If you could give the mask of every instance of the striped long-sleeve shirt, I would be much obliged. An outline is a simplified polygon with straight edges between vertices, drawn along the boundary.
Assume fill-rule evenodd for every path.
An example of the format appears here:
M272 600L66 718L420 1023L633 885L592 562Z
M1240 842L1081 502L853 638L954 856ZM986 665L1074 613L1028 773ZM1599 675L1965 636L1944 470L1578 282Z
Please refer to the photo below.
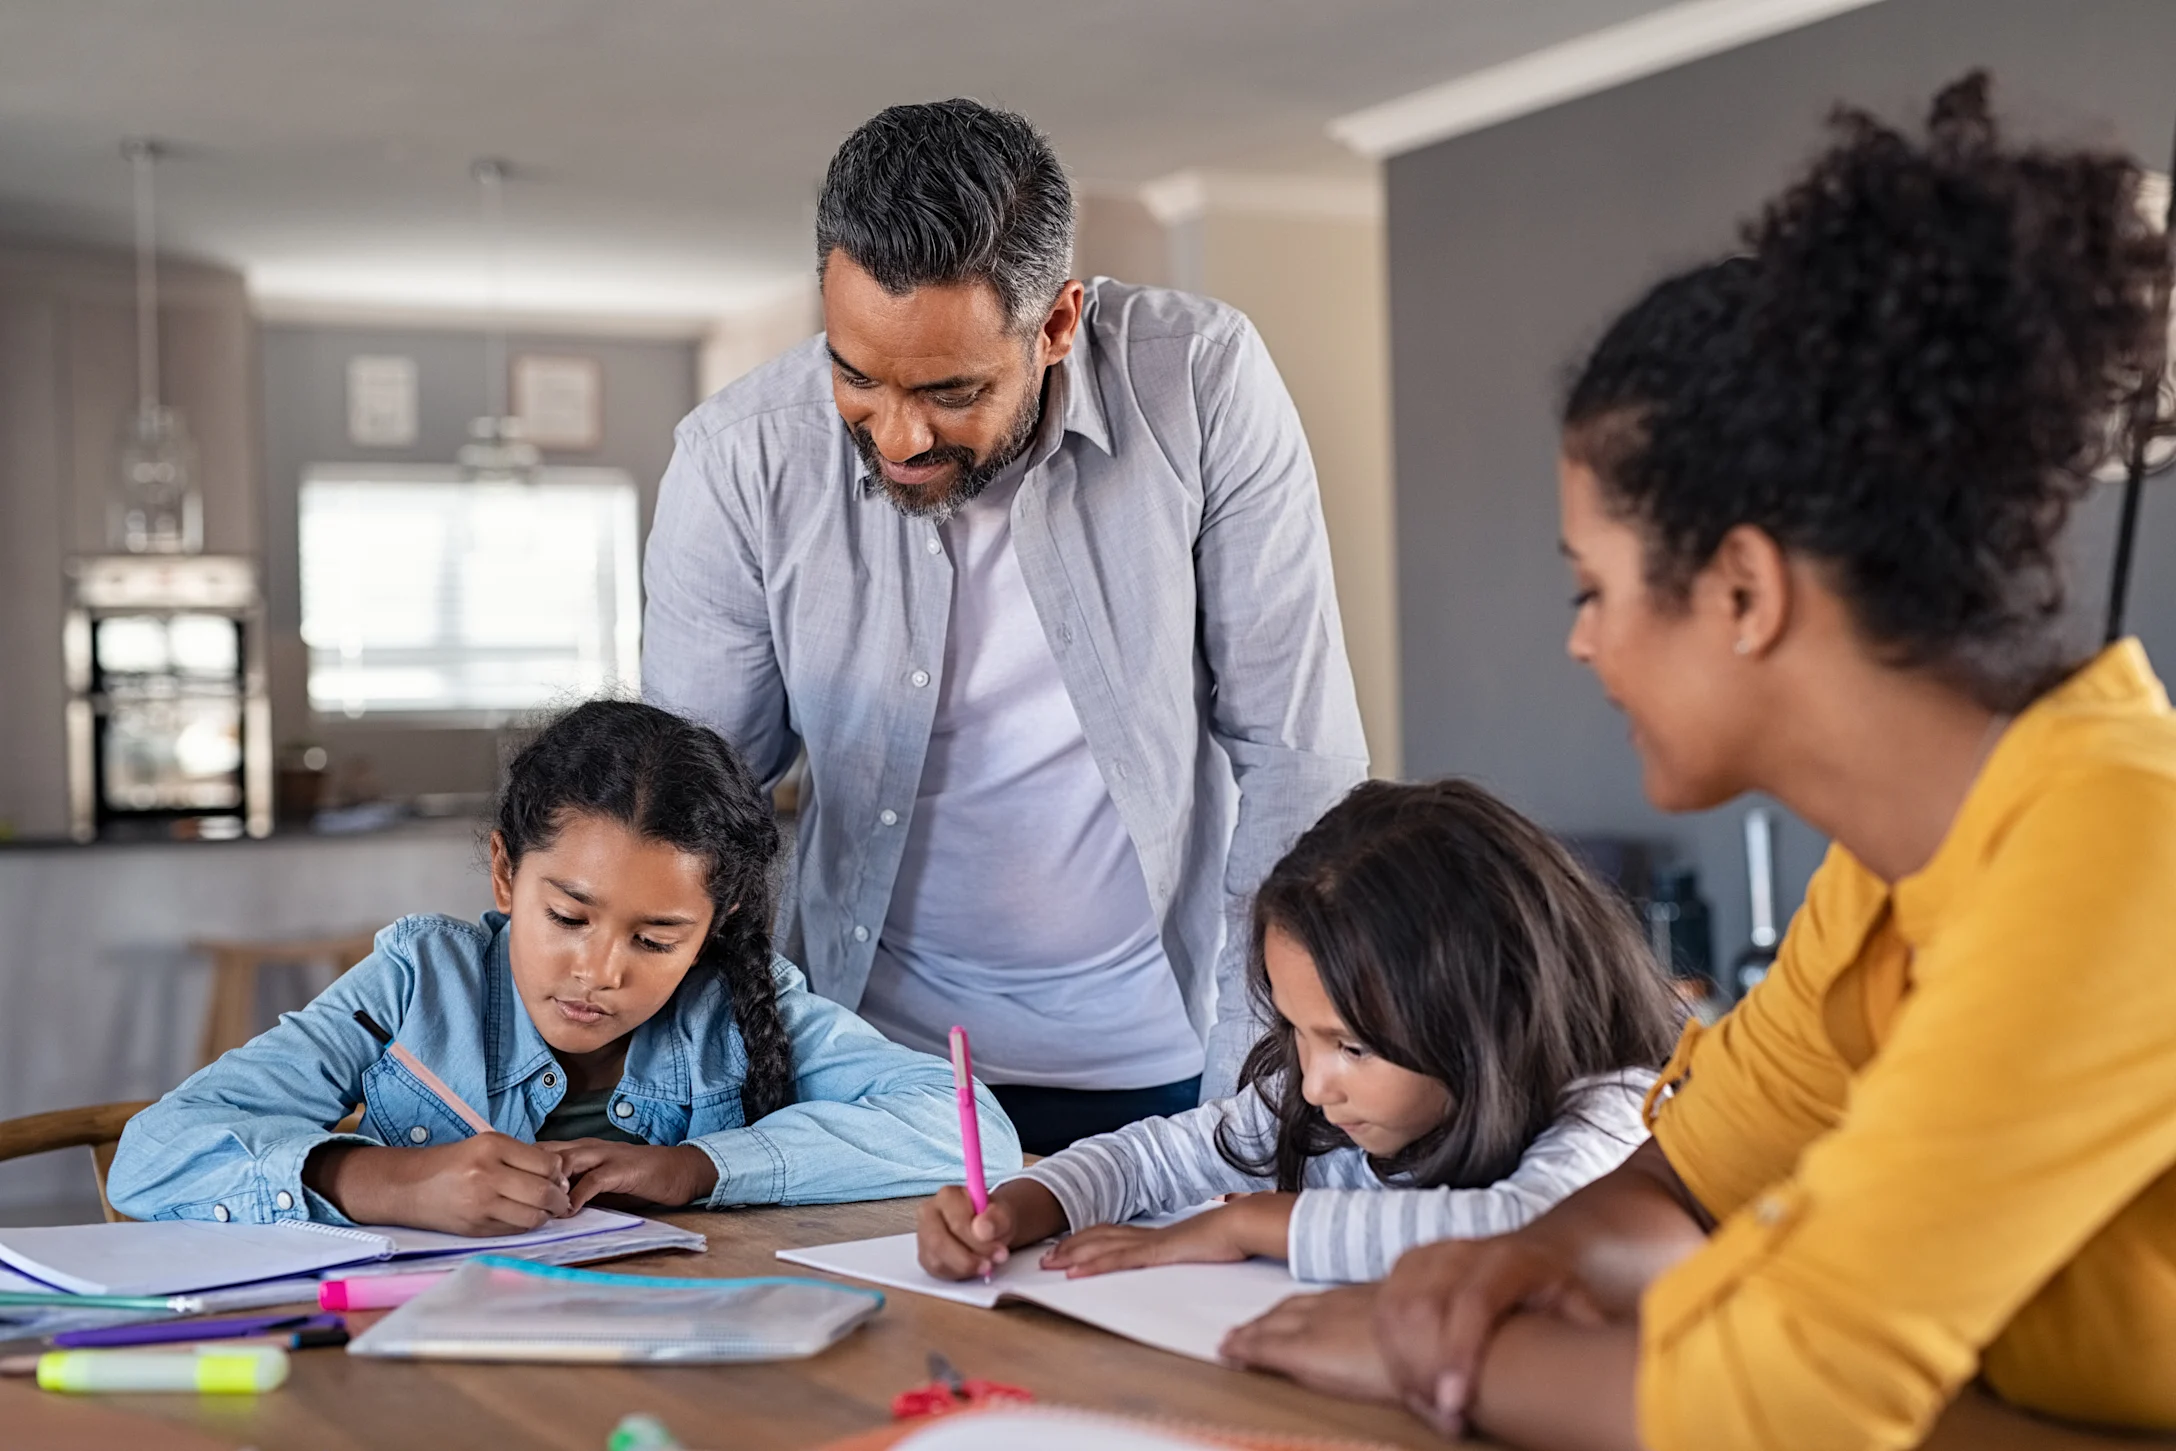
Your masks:
M1434 1240L1491 1236L1517 1230L1574 1191L1618 1166L1646 1136L1639 1106L1654 1073L1630 1070L1573 1084L1560 1117L1532 1143L1509 1177L1482 1189L1420 1188L1378 1176L1364 1151L1353 1145L1310 1159L1290 1223L1286 1260L1295 1279L1314 1282L1356 1282L1383 1278L1404 1251ZM1275 1189L1273 1177L1246 1173L1225 1160L1217 1146L1219 1128L1231 1125L1229 1137L1245 1158L1265 1157L1277 1131L1274 1112L1252 1089L1177 1115L1147 1119L1075 1144L1024 1172L1053 1191L1074 1230L1187 1208L1225 1194Z

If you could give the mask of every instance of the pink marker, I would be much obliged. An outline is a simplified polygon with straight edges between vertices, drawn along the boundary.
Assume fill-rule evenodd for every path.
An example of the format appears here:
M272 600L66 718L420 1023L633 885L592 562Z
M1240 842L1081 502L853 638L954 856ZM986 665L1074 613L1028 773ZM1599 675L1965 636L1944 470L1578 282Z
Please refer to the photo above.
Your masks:
M434 1271L328 1279L320 1283L318 1299L321 1310L336 1311L392 1308L403 1304L444 1280L452 1271Z
M966 1188L978 1216L988 1209L988 1200L967 1035L963 1026L953 1026L950 1031L950 1044L960 1118Z

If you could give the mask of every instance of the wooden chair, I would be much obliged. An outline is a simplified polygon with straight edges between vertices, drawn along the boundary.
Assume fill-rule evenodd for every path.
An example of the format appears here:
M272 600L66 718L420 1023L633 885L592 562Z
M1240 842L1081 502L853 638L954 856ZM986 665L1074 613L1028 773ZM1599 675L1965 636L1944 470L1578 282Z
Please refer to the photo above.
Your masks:
M278 965L328 966L336 976L366 957L372 949L374 933L362 932L316 938L252 941L204 940L191 943L193 949L209 956L213 964L213 982L202 1034L199 1066L248 1041L257 1032L257 987L263 968Z
M104 1215L109 1223L121 1220L106 1197L106 1178L123 1128L134 1115L151 1105L149 1100L112 1103L50 1112L0 1121L0 1162L78 1146L91 1148L94 1174Z

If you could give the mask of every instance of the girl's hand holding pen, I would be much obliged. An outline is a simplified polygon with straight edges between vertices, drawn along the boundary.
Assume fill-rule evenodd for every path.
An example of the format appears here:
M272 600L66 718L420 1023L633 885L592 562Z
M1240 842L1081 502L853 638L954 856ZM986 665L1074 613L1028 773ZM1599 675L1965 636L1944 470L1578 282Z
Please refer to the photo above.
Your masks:
M371 1145L331 1144L314 1152L304 1168L304 1183L357 1223L393 1223L472 1236L524 1233L571 1212L569 1177L558 1153L496 1132L425 1148L397 1148Z
M939 1279L958 1280L986 1277L1008 1258L1010 1248L1040 1242L1068 1228L1062 1207L1048 1188L1032 1179L1014 1179L990 1192L987 1210L978 1215L966 1188L949 1185L921 1205L917 1215L918 1259L924 1271Z

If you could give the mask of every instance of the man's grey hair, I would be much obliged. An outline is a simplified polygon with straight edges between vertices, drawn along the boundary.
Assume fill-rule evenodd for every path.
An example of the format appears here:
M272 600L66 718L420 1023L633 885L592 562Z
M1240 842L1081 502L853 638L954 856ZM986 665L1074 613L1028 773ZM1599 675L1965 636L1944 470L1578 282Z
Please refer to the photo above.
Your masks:
M851 133L830 162L818 209L816 232L819 279L833 250L842 251L894 296L922 286L983 282L993 287L1014 329L1037 327L1070 275L1075 218L1071 189L1048 140L1023 117L964 99L891 106Z

